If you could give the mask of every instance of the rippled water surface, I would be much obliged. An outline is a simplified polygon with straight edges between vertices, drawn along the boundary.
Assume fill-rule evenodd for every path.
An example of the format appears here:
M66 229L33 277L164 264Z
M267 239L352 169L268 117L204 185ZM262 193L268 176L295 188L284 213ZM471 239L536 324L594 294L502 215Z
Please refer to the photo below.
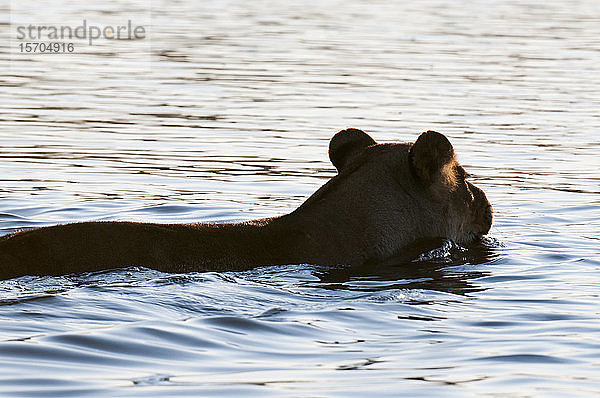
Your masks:
M26 277L0 282L0 396L366 396L584 396L600 393L600 94L600 7L596 1L532 1L312 2L132 1L103 3L101 7L82 2L59 0L36 6L15 1L0 6L0 227L2 235L19 229L84 220L126 220L172 222L245 220L288 213L335 173L326 156L329 137L349 125L366 130L378 141L413 141L421 130L438 130L450 137L460 160L495 207L495 223L486 243L465 252L448 242L418 262L361 269L331 269L309 265L286 265L230 273L167 274L141 269L59 277ZM130 20L146 27L147 37L139 40L100 40L92 46L78 40L73 54L19 54L16 27L31 24L80 24L83 19L98 25Z

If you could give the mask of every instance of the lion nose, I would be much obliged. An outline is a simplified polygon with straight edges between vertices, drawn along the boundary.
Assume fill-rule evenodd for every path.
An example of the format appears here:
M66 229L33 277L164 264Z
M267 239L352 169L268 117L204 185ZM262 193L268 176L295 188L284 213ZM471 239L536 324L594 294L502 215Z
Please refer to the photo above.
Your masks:
M493 221L493 209L491 205L489 204L488 203L484 211L485 212L484 217L484 224L482 230L482 235L484 235L488 233L491 228Z

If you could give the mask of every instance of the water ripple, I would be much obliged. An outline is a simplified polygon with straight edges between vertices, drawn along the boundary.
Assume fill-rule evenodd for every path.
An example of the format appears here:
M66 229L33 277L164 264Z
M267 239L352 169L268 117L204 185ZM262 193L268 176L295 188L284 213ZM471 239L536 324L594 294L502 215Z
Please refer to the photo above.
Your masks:
M338 130L351 126L365 129L380 141L412 141L421 130L440 130L451 139L459 159L494 205L495 221L489 239L464 249L448 241L378 264L355 268L284 265L241 272L169 274L138 268L56 277L26 277L0 282L0 395L14 397L53 396L263 396L413 396L593 396L600 390L598 296L600 217L597 63L600 33L597 1L571 2L451 1L391 2L322 1L314 3L186 1L157 4L136 0L96 5L61 1L37 8L17 1L0 7L0 60L4 62L0 80L0 234L52 224L89 220L127 220L160 222L235 221L280 215L292 210L336 172L326 157L329 137ZM148 40L106 40L71 55L16 54L15 24L117 21L123 16L147 27Z

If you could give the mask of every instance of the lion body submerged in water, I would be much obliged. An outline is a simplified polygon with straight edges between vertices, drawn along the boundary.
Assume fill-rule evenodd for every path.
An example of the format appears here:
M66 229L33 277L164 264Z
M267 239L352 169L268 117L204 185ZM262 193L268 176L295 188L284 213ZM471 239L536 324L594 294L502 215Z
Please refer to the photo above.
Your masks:
M56 275L94 271L131 266L142 266L166 272L245 270L259 266L306 263L321 265L358 265L385 260L398 255L410 244L427 238L449 238L460 244L467 244L486 234L492 225L492 209L484 193L466 180L466 173L456 160L452 146L443 134L430 131L421 134L415 143L378 144L362 130L348 129L335 134L330 143L329 156L338 173L294 211L284 216L231 224L209 223L181 224L166 224L123 222L87 222L53 226L18 232L0 238L0 280L26 275Z

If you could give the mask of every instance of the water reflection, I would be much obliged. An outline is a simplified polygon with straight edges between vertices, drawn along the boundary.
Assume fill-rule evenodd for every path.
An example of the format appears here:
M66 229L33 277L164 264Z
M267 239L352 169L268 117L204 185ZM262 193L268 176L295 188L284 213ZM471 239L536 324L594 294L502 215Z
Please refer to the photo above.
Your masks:
M483 239L467 248L463 248L447 240L430 240L420 242L406 249L401 256L379 263L368 264L358 267L341 267L323 268L315 273L320 281L314 285L327 289L342 289L364 291L376 291L390 289L422 289L462 295L486 289L482 286L471 281L491 274L487 271L481 270L476 267L460 267L466 265L475 266L487 263L498 256L497 250L498 242L491 239Z

